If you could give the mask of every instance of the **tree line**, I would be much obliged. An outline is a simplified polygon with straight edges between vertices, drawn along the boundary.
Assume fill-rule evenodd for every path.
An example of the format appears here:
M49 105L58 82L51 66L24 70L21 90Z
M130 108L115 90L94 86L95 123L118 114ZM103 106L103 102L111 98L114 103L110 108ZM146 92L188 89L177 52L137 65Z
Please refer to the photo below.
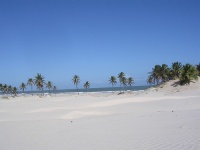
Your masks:
M165 64L159 65L155 65L151 72L149 72L150 75L148 76L147 83L151 85L152 84L156 84L156 85L164 83L170 80L173 80L178 79L180 84L180 85L191 84L189 83L193 80L197 80L200 75L200 63L197 65L192 65L188 63L184 65L181 64L183 63L177 62L173 62L171 68L167 67L169 66Z
M200 63L197 65L192 65L188 63L184 65L183 65L179 62L173 62L171 68L169 68L167 64L157 65L155 65L151 72L147 73L149 74L147 81L147 83L151 85L154 84L156 85L164 83L170 80L172 80L179 79L179 83L182 85L189 84L193 80L197 80L200 75ZM44 94L43 90L46 88L49 90L49 94L51 94L51 90L55 91L58 89L57 88L51 81L45 82L44 77L40 74L38 73L34 78L30 78L28 79L26 84L22 82L19 88L23 91L23 93L26 88L26 86L30 86L31 88L32 94L33 96L33 89L32 91L33 86L36 86L37 90L41 91L42 94ZM134 83L134 79L131 77L126 77L124 72L120 72L117 77L113 76L111 76L108 81L111 85L112 83L112 87L117 83L117 79L118 78L120 85L120 89L124 90L127 85L131 87ZM18 91L17 87L13 87L10 85L4 84L0 84L0 91L5 94L11 94L17 95ZM72 79L73 84L75 85L78 93L79 95L78 85L80 82L80 78L78 75L74 75ZM90 88L90 84L88 80L83 85L86 90Z
M50 90L52 90L52 88L55 92L57 88L55 85L53 87L53 83L51 81L45 82L44 77L40 74L38 73L34 78L30 78L28 79L26 85L23 81L21 84L19 88L24 92L24 91L26 88L26 86L30 86L31 88L32 96L33 94L33 89L32 91L33 86L37 86L35 87L40 91L42 91L42 95L43 93L44 95L43 90L45 87L49 90L49 94L51 94ZM18 92L18 88L16 87L12 87L10 84L9 86L6 84L0 84L0 90L1 90L3 94L10 94L10 95L14 94L14 96L16 96Z
M125 74L124 72L120 72L118 75L118 77L120 84L120 88L123 88L123 92L124 91L124 87L128 85L131 87L134 83L134 79L132 77L126 78ZM76 87L78 93L79 95L78 89L78 85L80 82L80 77L78 75L74 75L73 79L72 80L72 81ZM117 82L117 78L115 76L111 76L109 79L109 83L112 84L112 88ZM90 86L89 80L88 82L87 80L84 84L84 88L87 90Z

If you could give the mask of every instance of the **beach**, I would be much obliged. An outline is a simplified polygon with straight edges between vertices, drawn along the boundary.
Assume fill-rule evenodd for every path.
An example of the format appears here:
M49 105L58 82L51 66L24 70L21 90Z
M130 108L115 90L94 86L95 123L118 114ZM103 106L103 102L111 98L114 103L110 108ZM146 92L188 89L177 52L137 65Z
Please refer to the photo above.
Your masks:
M48 150L99 150L186 150L196 150L200 149L200 80L195 82L185 86L174 86L172 81L160 87L155 87L139 92L128 92L119 95L115 92L105 93L97 92L74 94L54 94L43 97L27 95L21 95L15 98L11 97L8 99L0 99L0 150Z

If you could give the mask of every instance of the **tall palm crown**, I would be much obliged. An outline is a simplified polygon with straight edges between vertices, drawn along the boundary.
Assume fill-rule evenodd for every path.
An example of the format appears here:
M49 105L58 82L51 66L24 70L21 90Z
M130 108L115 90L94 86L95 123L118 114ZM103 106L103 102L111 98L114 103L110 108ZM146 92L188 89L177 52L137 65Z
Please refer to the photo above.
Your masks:
M164 64L162 64L162 66L160 68L160 72L159 72L161 79L162 82L167 82L165 81L169 80L170 72L170 68L169 70L168 65Z
M121 83L121 80L124 76L125 78L125 76L124 72L120 72L118 75L118 77L120 80Z
M34 82L32 78L29 78L27 82L27 85L31 86L31 90L32 92L32 87L34 84ZM33 96L33 93L32 94Z
M90 86L90 84L87 80L84 84L84 88L87 90Z
M53 86L51 81L48 81L46 85L46 88L48 88L49 92L50 95L50 89L52 89L52 85Z
M20 84L20 90L23 90L23 93L24 91L26 88L26 87L25 83L22 82L21 86Z
M112 85L112 87L117 83L116 78L115 76L111 76L109 80Z
M198 72L198 76L200 76L200 62L197 66L196 64L196 68Z
M180 77L180 82L183 86L185 84L191 84L189 83L193 80L197 80L198 79L197 72L196 68L190 64L187 64L183 66Z
M73 80L72 78L72 83L73 81L74 85L76 85L77 91L78 92L78 85L80 82L80 77L78 75L74 75ZM78 94L79 94L80 93L78 93Z
M130 76L127 80L128 85L131 86L132 86L133 83L134 85L134 79L131 77Z
M43 87L45 83L44 77L40 74L39 73L35 76L34 83L36 86L38 90L43 90Z
M172 64L172 69L171 70L172 78L175 79L179 78L181 73L182 68L182 64L179 62L175 62L173 63Z
M122 78L126 76L125 75L123 72L120 72L118 75L119 80L120 84L121 87L122 84Z

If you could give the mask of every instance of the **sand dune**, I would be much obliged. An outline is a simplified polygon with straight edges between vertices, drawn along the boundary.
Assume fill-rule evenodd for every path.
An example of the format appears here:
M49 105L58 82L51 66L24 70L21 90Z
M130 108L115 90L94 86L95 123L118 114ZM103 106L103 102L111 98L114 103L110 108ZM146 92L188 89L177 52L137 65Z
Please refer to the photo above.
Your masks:
M33 96L13 98L6 100L0 100L0 150L56 150L54 149L62 150L127 150L196 150L200 149L200 80L188 86L173 86L172 81L161 87L152 88L141 93L137 94L136 93L120 95L115 94L105 95L102 93L93 94L71 95L62 94L56 96L46 97L42 99Z

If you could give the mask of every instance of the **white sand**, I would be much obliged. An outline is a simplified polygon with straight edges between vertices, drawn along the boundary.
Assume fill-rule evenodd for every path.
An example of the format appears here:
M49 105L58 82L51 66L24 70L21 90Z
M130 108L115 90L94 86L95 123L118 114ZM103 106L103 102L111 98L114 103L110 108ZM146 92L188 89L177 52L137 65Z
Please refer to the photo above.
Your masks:
M0 150L200 150L200 80L188 86L180 87L182 86L172 87L173 82L169 82L165 86L147 90L139 94L134 93L122 95L101 93L93 93L77 95L69 95L64 94L48 96L44 98L40 98L36 96L23 96L15 98L4 99L0 99Z

